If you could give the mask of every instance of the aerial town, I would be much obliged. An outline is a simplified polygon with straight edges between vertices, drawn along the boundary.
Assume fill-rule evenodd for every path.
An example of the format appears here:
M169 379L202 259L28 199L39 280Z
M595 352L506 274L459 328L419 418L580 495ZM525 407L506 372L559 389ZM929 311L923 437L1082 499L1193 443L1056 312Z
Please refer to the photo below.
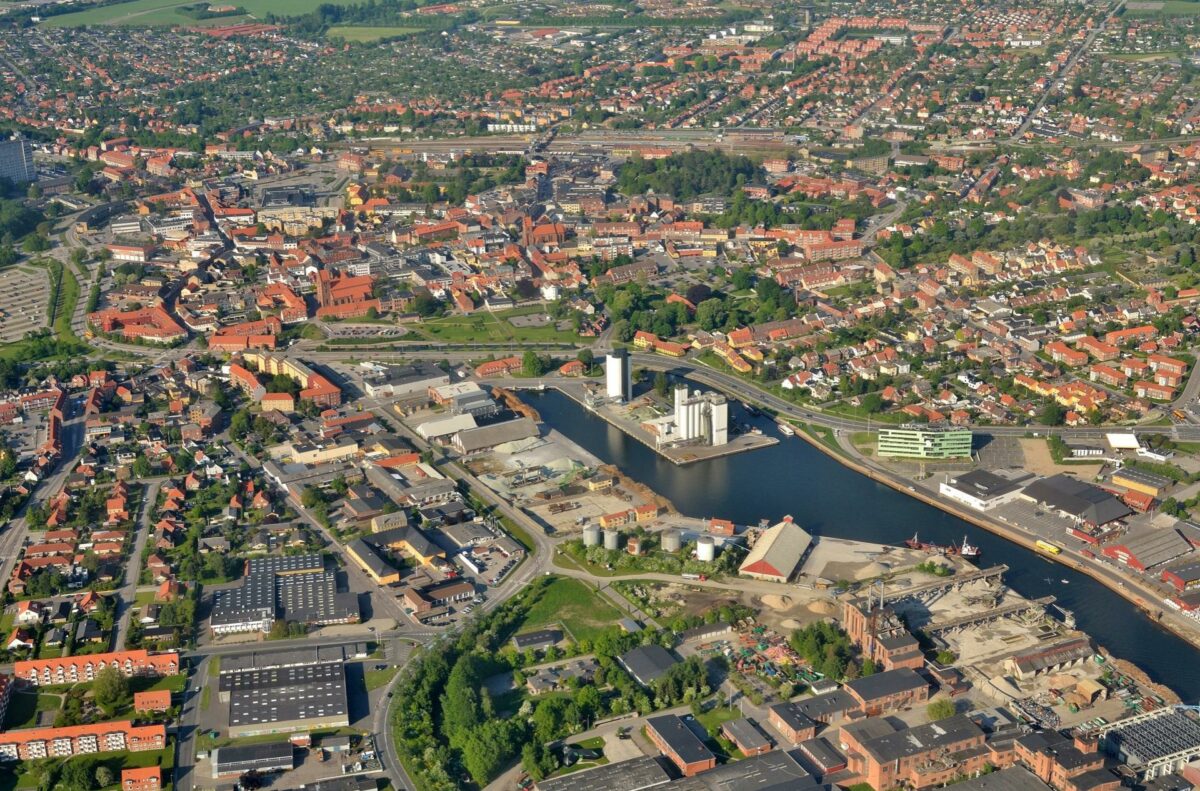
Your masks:
M1200 789L1200 1L1011 2L615 0L374 0L195 2L187 0L9 0L0 10L0 791L595 791L1103 791Z

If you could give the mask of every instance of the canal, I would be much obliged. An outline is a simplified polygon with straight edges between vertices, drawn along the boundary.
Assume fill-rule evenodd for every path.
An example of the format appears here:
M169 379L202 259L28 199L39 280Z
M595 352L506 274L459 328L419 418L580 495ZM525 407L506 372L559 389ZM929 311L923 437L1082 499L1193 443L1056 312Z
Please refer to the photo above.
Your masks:
M1007 564L1006 582L1028 598L1056 595L1058 602L1075 613L1077 626L1115 655L1139 665L1155 681L1173 688L1186 703L1200 699L1200 651L1151 621L1133 605L1089 577L1049 560L940 510L873 481L837 462L801 439L781 437L781 444L764 449L683 467L672 464L557 391L523 394L547 423L601 459L668 498L686 516L719 517L754 526L763 518L773 523L788 513L810 533L897 545L919 531L921 539L943 544L961 541L964 536L983 550L982 565ZM767 432L775 432L773 421L756 417L749 420Z

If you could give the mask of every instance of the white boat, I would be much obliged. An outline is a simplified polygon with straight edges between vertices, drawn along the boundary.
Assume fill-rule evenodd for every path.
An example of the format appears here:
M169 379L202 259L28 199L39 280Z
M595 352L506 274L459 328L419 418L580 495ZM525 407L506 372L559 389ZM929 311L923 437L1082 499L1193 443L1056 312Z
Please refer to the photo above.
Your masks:
M781 434L788 437L792 437L796 436L796 432L794 428L790 425L785 423L779 423L778 425Z

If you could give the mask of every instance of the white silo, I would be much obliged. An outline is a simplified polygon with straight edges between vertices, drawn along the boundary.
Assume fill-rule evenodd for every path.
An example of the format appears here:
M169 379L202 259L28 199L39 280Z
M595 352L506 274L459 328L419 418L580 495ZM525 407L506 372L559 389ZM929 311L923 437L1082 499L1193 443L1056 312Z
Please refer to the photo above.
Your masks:
M607 529L603 531L603 541L605 549L612 550L618 550L620 547L620 533L615 529Z
M585 547L592 547L600 545L601 541L601 530L598 525L590 524L583 528L583 542Z
M663 532L661 541L662 549L669 553L677 553L681 548L682 540L679 530L670 529Z
M621 401L632 401L632 374L628 352L622 348L608 354L606 358L606 394L608 398Z
M698 561L715 561L716 549L714 540L708 536L702 536L698 539L696 552Z
M709 443L713 446L720 446L728 443L729 433L729 409L727 400L723 394L710 394L708 406L709 412L709 430L708 435Z

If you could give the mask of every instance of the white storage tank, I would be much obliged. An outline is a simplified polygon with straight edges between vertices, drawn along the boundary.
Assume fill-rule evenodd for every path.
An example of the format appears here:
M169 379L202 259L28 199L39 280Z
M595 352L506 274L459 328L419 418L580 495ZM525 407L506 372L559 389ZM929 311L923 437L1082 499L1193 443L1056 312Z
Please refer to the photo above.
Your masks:
M614 550L618 550L620 547L620 535L618 531L614 529L607 529L603 531L603 541L605 549Z
M671 529L663 532L661 544L663 550L670 553L678 552L681 548L682 541L679 531Z
M698 539L696 552L698 561L715 561L716 549L714 540L708 536L702 536Z
M598 525L590 524L583 528L583 543L585 547L592 547L600 545L601 541L601 530Z

